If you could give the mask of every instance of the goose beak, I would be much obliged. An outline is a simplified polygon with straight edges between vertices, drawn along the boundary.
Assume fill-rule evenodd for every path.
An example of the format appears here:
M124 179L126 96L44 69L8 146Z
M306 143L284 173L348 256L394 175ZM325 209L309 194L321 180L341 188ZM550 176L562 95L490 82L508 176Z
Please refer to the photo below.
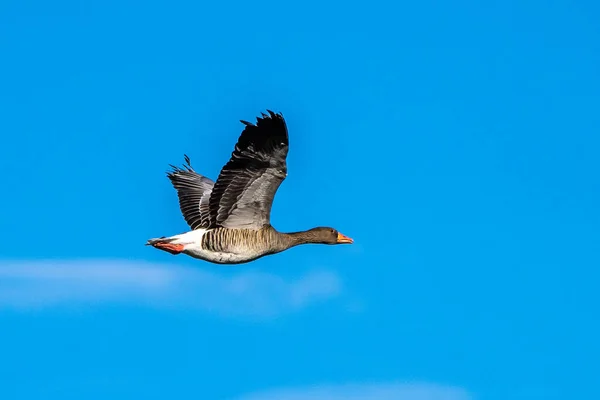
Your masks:
M351 244L353 243L353 239L350 238L338 232L337 241L338 244Z

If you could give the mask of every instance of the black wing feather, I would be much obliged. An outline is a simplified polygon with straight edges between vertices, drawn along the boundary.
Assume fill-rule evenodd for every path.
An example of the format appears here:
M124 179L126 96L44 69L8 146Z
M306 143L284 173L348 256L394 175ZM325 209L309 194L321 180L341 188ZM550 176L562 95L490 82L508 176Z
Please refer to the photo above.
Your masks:
M264 114L257 118L256 125L243 121L245 128L240 136L229 161L223 168L213 188L209 202L210 224L214 227L219 226L231 228L243 228L258 229L270 223L270 213L273 199L278 188L287 175L286 159L289 147L287 127L282 114L267 110L269 115Z

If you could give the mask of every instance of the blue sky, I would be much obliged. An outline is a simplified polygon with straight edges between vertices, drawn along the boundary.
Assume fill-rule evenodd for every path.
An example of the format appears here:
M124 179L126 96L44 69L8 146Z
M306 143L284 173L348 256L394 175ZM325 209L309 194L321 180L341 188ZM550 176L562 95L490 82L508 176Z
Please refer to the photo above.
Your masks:
M599 252L600 48L599 6L592 1L420 2L174 2L152 1L53 2L4 0L0 5L0 162L4 187L0 205L0 399L150 399L183 398L255 400L353 399L466 400L596 399L600 326L597 321ZM187 231L165 171L169 163L181 163L186 152L197 170L215 179L243 128L238 119L251 120L267 108L285 114L290 134L289 173L273 205L272 224L284 232L330 224L356 240L353 246L304 246L236 268L218 266L144 247L148 238Z

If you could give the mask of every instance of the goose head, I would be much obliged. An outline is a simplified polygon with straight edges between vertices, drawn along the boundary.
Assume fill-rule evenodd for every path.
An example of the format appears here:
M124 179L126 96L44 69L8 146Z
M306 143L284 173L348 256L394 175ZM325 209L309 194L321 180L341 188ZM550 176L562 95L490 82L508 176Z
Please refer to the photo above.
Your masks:
M335 229L330 227L316 227L308 231L312 243L332 244L352 244L354 240L344 235Z

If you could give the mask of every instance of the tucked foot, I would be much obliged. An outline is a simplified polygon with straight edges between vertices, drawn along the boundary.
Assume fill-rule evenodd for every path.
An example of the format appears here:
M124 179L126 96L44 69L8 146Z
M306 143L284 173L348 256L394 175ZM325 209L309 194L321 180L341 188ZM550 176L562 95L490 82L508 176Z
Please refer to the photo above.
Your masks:
M147 244L152 246L156 248L167 252L171 254L176 255L182 253L184 249L184 244L178 244L170 243L168 239L164 240L159 239L149 240Z

